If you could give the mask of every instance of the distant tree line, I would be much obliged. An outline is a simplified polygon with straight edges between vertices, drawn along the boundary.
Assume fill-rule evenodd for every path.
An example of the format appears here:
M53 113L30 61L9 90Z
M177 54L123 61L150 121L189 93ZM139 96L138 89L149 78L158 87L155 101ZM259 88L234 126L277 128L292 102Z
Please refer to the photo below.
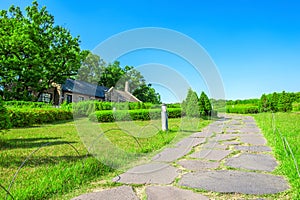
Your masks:
M260 113L261 112L289 112L293 110L293 102L300 102L300 93L288 93L284 91L280 93L273 92L275 93L269 94L263 94L260 99L259 106Z
M189 89L187 95L186 99L182 102L182 110L183 114L189 117L202 117L214 115L216 114L213 111L211 103L207 95L203 92L202 91L199 98L197 94L197 93L191 89Z

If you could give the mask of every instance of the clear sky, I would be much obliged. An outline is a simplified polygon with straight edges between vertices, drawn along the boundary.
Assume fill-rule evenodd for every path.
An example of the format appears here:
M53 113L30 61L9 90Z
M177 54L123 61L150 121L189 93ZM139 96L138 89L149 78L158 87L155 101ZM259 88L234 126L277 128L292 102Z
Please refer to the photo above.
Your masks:
M56 24L61 25L70 30L73 36L80 35L82 49L93 50L97 45L113 35L130 29L148 27L160 27L174 30L186 35L198 42L207 52L215 63L222 78L227 99L259 98L261 94L284 90L293 92L300 91L300 2L296 0L234 0L230 1L220 0L186 0L182 1L144 0L109 1L95 0L39 0L40 5L46 5L50 13L54 15ZM129 65L138 66L149 63L160 63L176 70L179 74L183 74L189 85L199 93L203 90L207 92L207 87L202 79L194 75L192 67L182 59L168 53L160 51L146 50L142 52L131 53L120 58L121 65ZM31 4L31 0L0 0L0 9L8 9L11 4L23 7ZM167 91L157 86L164 102L175 101Z

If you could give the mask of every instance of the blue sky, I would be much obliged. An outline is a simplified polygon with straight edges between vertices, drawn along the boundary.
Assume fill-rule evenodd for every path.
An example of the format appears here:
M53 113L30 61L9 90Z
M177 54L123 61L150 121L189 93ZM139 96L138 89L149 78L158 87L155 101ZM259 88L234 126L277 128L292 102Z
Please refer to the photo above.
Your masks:
M113 35L130 29L148 27L160 27L174 30L186 35L200 44L207 52L215 63L222 78L225 91L226 99L260 98L261 94L284 90L293 92L300 91L300 5L299 1L267 0L263 1L253 0L234 0L230 1L220 0L195 1L191 0L179 1L162 1L158 0L150 1L131 1L71 0L54 0L50 1L42 0L39 5L46 5L50 13L54 15L56 24L61 25L70 30L74 36L80 35L82 49L93 50L97 45ZM199 93L203 90L209 93L203 77L195 75L191 66L182 59L168 53L160 51L145 50L141 52L133 52L120 58L121 65L129 65L138 66L149 63L160 63L168 66L184 76L190 86ZM7 9L12 4L23 7L32 3L27 0L1 0L0 9ZM156 85L157 89L161 94L164 102L178 101L166 90Z

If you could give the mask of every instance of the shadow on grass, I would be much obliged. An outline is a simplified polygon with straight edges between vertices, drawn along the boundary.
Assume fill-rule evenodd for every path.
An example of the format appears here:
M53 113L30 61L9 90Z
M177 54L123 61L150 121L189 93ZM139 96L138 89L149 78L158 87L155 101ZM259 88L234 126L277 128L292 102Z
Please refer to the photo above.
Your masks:
M70 122L74 122L74 119L69 119L71 120L65 120L50 122L39 124L35 124L27 126L21 127L12 127L13 129L17 129L32 128L40 128L44 126L54 125L65 124Z
M34 156L27 160L25 167L26 166L46 166L59 164L61 162L65 162L69 163L74 162L81 160L84 164L84 159L88 158L89 157L93 157L90 155L73 155L75 156L70 155L68 156ZM2 159L0 162L0 166L6 168L10 167L14 167L16 168L20 166L27 158L26 156L14 157L16 156L8 156L10 157L6 157L6 159Z
M24 148L36 148L40 147L45 144L45 143L50 142L50 144L46 146L51 146L67 144L72 144L77 143L79 142L71 141L46 141L50 139L44 138L40 138L36 140L34 140L35 138L28 138L28 140L24 139L19 139L5 140L1 140L0 138L0 150L13 149ZM43 139L45 139L45 141L41 141ZM39 141L41 142L33 142L35 141ZM58 137L57 139L59 139ZM33 139L31 140L29 139Z

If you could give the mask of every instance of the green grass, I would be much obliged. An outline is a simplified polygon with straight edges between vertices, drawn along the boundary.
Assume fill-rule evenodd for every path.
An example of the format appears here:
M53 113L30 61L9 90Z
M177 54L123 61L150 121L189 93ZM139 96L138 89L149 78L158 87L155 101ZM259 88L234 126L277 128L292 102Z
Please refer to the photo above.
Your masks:
M262 130L268 142L268 145L272 147L276 158L280 163L278 167L275 172L276 174L283 175L287 177L291 186L290 195L292 199L300 199L300 178L297 172L292 155L289 151L288 146L284 145L281 138L285 138L288 142L293 153L297 163L300 168L300 113L275 113L274 116L275 122L274 124L278 130L275 133L272 124L273 118L271 113L262 113L257 115L253 115L257 122L259 126Z
M15 174L23 162L31 155L19 172L10 190L15 199L69 199L74 196L88 191L94 187L109 187L113 185L110 181L113 177L120 173L119 168L115 169L109 166L92 156L87 156L87 149L85 144L90 144L89 140L98 141L92 136L97 136L103 132L106 139L113 144L115 148L132 155L141 154L149 156L166 146L178 141L182 138L187 136L199 130L211 122L207 120L199 120L183 118L184 119L170 119L169 124L170 130L166 132L159 131L160 127L160 120L127 122L105 123L98 124L90 122L86 119L81 119L75 122L71 121L60 123L56 123L26 128L12 129L7 133L0 135L0 184L6 188L8 188ZM137 157L127 158L120 157L117 161L125 163L135 163ZM0 187L0 199L5 199L6 192ZM91 131L91 135L83 136L87 131ZM110 154L111 157L119 157L114 155Z

